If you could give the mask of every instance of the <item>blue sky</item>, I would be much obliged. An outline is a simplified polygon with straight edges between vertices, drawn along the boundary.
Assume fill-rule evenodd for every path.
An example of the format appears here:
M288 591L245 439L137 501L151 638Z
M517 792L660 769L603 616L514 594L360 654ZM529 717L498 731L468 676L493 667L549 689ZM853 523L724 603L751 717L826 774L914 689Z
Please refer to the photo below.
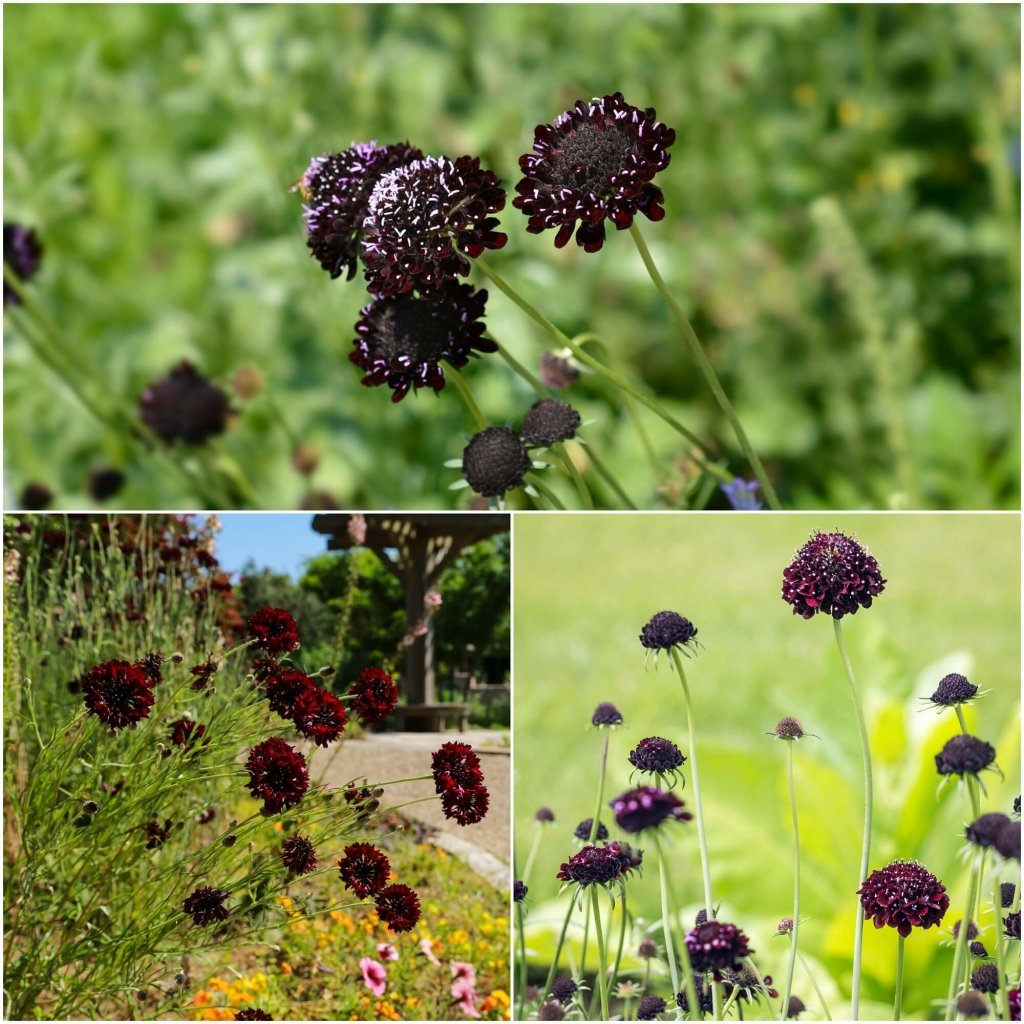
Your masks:
M305 512L292 514L248 513L218 513L222 526L216 545L216 553L225 571L238 573L251 556L260 568L266 567L277 573L284 573L296 578L300 575L305 561L310 556L327 552L327 536L312 532L312 513Z

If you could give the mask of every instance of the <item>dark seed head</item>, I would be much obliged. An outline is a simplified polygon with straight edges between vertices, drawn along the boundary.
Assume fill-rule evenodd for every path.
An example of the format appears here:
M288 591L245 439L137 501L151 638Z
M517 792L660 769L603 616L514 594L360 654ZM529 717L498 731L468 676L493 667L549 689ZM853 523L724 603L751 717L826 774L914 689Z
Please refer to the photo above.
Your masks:
M1008 908L1012 906L1016 890L1014 882L1006 882L1001 884L1000 888L1001 892L1001 904L1003 908Z
M574 836L579 839L585 842L591 842L590 834L593 826L593 818L588 818L580 822L574 831ZM609 833L607 828L603 822L599 822L596 834L593 838L597 841L606 841L609 837Z
M669 740L659 737L648 737L640 740L636 747L628 756L629 761L637 770L659 774L672 772L681 767L686 759L676 745Z
M43 246L34 230L15 223L5 222L3 226L3 260L15 276L22 281L28 280L38 272L43 252ZM3 288L3 301L5 306L20 304L21 300L5 280Z
M561 976L555 978L551 986L551 996L564 1005L569 1002L577 991L577 984L571 977L565 976Z
M580 415L570 404L546 397L533 404L524 416L522 430L522 437L525 444L532 446L544 446L571 439L582 422Z
M560 1021L564 1019L565 1013L560 1003L554 1000L551 1000L540 1007L538 1011L538 1021Z
M514 880L513 887L513 894L514 902L519 903L524 901L528 892L528 888L525 883L519 880Z
M596 726L615 727L623 724L624 719L618 708L613 704L609 702L601 702L595 709L592 716L591 725Z
M931 703L942 706L953 706L964 703L974 697L978 691L978 687L970 682L965 676L955 673L951 673L942 678L930 699Z
M991 993L998 991L1000 977L998 968L995 964L987 963L979 966L971 973L971 986L980 992Z
M649 650L670 650L678 646L686 647L697 636L697 630L690 621L673 611L663 611L655 614L643 628L639 638L642 645Z
M1001 830L1011 823L1011 819L1006 815L996 812L983 814L968 826L965 831L966 838L972 843L982 848L996 846L998 836Z
M957 1014L967 1019L975 1019L987 1016L989 1012L989 1003L980 991L969 990L957 996L956 1005Z
M950 738L939 753L935 755L936 768L939 774L944 775L955 774L962 777L966 774L974 775L993 764L996 754L995 749L988 743L975 737L961 733Z
M972 920L968 925L967 937L969 941L976 938L978 934L978 930L976 925ZM953 925L951 930L954 940L958 938L962 924L962 920L958 920Z
M176 440L189 444L199 444L224 431L231 410L225 393L201 375L189 361L183 360L164 377L151 384L142 394L139 401L142 420L159 438L169 444Z
M983 943L979 941L974 941L969 944L969 949L972 956L981 959L987 959L989 955Z
M775 729L775 734L777 738L789 740L798 739L802 738L805 734L799 721L792 717L785 717L780 720Z
M541 355L540 366L540 375L543 382L547 387L553 390L568 388L579 378L580 372L567 358L553 352L546 351Z
M536 811L534 816L536 821L542 823L553 823L555 820L554 812L548 807L541 807Z
M666 1007L666 1003L664 999L660 997L652 995L645 995L640 1000L637 1009L637 1020L655 1020L659 1014L665 1011Z
M789 1000L786 1015L787 1019L797 1019L801 1013L806 1011L806 1006L803 1001L798 996L792 995Z
M463 451L462 465L464 477L474 491L485 497L498 497L522 484L524 476L530 471L532 464L523 442L513 431L503 427L488 427L473 437Z
M658 953L658 945L653 939L645 938L639 944L637 951L637 955L643 959L651 959L657 957Z
M1021 936L1021 913L1019 911L1011 913L1003 918L1004 929L1004 933L1007 937L1020 940Z

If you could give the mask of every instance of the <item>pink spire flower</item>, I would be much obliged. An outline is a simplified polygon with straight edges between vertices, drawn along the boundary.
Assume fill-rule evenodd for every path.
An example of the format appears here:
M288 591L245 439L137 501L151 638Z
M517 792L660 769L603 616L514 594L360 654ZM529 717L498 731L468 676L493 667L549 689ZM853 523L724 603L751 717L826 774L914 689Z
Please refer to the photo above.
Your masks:
M399 958L398 950L392 943L377 943L376 951L378 956L382 961L387 962L397 961Z
M362 971L364 984L375 996L379 997L383 995L386 989L386 982L387 976L385 967L381 964L369 957L364 957L358 962Z

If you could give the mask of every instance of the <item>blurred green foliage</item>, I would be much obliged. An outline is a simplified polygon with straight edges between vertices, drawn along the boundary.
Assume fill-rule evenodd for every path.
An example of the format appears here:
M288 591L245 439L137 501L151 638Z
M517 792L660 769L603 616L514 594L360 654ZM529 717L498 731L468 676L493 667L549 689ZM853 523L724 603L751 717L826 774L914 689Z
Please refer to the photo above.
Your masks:
M942 928L916 933L907 943L905 1012L927 1017L930 1000L944 998L952 959L949 930L963 912L967 885L961 828L972 817L965 789L940 784L933 757L959 728L953 713L938 716L921 702L948 671L962 672L989 694L965 711L971 732L993 743L1004 778L986 771L983 811L1008 811L1019 790L1020 544L1017 516L847 516L600 516L518 517L515 544L515 859L521 871L538 827L532 817L542 804L555 810L531 874L527 937L541 981L564 917L566 896L556 903L558 865L578 848L571 831L594 812L602 734L587 727L599 701L614 701L626 720L611 736L606 799L629 787L628 754L645 735L667 736L689 754L682 694L670 662L645 659L638 632L655 612L670 608L694 621L701 644L685 667L694 705L700 773L715 903L750 936L762 970L782 982L788 945L773 937L778 920L792 914L792 838L784 750L771 733L782 716L795 715L809 734L793 751L803 857L800 948L813 966L837 1021L848 1012L863 808L861 764L856 721L828 617L796 618L780 596L782 571L813 529L853 532L877 559L888 585L871 608L843 619L843 635L864 697L872 745L876 790L872 869L898 858L921 859L948 887L952 904ZM895 971L895 933L868 928L864 948L864 1019L890 1019ZM668 827L666 839L676 891L688 924L703 900L695 826ZM660 915L658 878L652 862L642 879L626 883L632 911L652 930ZM798 966L794 990L821 1020L812 989ZM680 792L692 811L692 788ZM990 924L982 939L993 949ZM654 857L651 841L637 843Z
M453 388L390 405L386 389L364 389L347 358L358 310L367 298L361 282L330 281L305 251L299 197L287 191L312 156L362 139L411 140L430 153L479 154L511 190L534 128L581 98L617 90L679 131L670 166L661 176L668 217L642 228L671 287L687 309L788 507L1017 507L1019 500L1019 8L1014 5L11 5L5 8L5 216L38 226L48 250L33 288L83 365L73 381L106 408L132 417L143 387L186 357L226 388L239 367L258 367L267 381L261 396L236 402L238 422L209 448L185 456L192 483L90 415L13 330L5 338L7 486L16 494L32 478L48 483L66 508L87 504L86 473L98 461L126 467L130 482L114 501L125 507L243 506L450 507L457 470L445 469L474 425ZM729 445L730 433L686 355L628 237L616 233L595 257L525 232L525 220L509 206L501 218L511 241L492 262L565 331L598 331L613 355L701 436ZM678 502L687 454L661 422L645 414L655 469L616 396L586 377L570 396L590 423L584 434L641 506ZM491 423L517 422L534 396L494 356L468 369L467 379ZM527 366L534 367L549 339L492 287L488 327ZM290 455L298 439L320 452L320 466L308 479L292 469ZM552 485L568 501L574 495L560 477Z

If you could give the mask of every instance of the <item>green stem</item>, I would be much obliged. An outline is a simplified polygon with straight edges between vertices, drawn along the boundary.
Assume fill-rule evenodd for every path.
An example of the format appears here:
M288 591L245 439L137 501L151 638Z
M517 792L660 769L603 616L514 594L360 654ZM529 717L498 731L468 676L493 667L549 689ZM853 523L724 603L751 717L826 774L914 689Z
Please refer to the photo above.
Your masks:
M474 420L481 430L487 427L487 422L472 396L467 384L458 369L448 366L448 376L455 385Z
M708 850L704 823L702 799L699 778L698 761L695 732L695 725L690 694L681 657L677 649L673 648L671 653L673 661L681 683L686 713L689 738L690 758L693 786L705 903L705 911L709 922L714 916Z
M519 984L516 1001L518 1010L515 1016L519 1019L523 1019L523 1006L527 984L527 968L526 949L522 905L520 901L516 906L516 910L519 945L520 971Z
M863 706L851 663L844 644L840 619L833 618L835 638L855 709L862 752L865 796L864 822L858 888L868 876L870 856L873 810L873 779L869 740ZM851 1014L854 1021L858 1020L863 938L864 915L858 901L856 913L852 992L851 997Z
M655 829L653 833L656 852L657 850L661 894L662 916L662 927L673 993L681 991L674 947L671 913L669 903L667 874L665 860L659 833ZM696 1006L695 995L690 995L688 989L688 1000L692 1008ZM693 984L691 971L690 986Z
M620 924L618 945L610 979L608 985L609 991L614 993L619 972L623 953L628 919L626 893L625 886L621 890L620 905Z
M600 764L598 789L597 794L597 801L588 838L588 843L593 844L596 839L600 821L600 815L602 807L610 739L609 731L605 730L604 742Z
M524 481L531 486L541 495L545 498L552 507L558 510L564 510L565 507L556 494L544 483L539 479L535 473L527 473L524 477Z
M993 906L995 935L996 957L999 981L999 986L997 994L997 1015L1004 1020L1010 1020L1006 976L1004 942L1001 911L1002 907L1002 899L1001 888L997 876L993 896Z
M800 914L800 847L798 815L793 767L795 739L786 741L787 751L788 780L794 838L794 896L790 952L789 957L780 1020L785 1020L787 1016L793 981L798 945L798 933Z
M894 1021L900 1021L901 1017L904 971L905 936L899 935L898 940L894 1008Z
M729 421L740 447L758 479L767 502L774 511L782 510L779 500L759 458L750 443L745 431L710 362L697 335L685 314L672 295L659 272L638 226L634 223L630 229L635 244L652 281L667 303L688 346L721 410Z
M980 878L984 857L984 850L981 856L976 859L971 875L965 912L961 920L955 948L953 967L951 972L947 993L945 1020L950 1022L955 1014L955 1001L960 978L963 970L964 957L967 946L967 936L975 902L980 888Z
M528 884L528 880L540 846L544 830L547 826L537 823L535 833L521 879L526 884Z
M566 915L556 948L540 999L542 1005L546 1001L551 988L564 945L567 932L575 905L575 892L570 900Z
M981 813L980 796L977 777L970 773L967 777L967 783L974 819L980 817ZM969 735L964 714L960 705L955 705L955 712L964 735Z
M814 990L827 1020L833 1021L826 1001L815 978L810 966L802 954L798 952L799 960L807 975Z
M597 940L599 960L597 978L599 990L602 1018L603 1022L609 1020L607 981L605 974L606 953L599 905L598 888L595 884L590 886L591 894L591 902Z
M593 499L581 474L563 443L556 443L553 448L572 479L585 509L590 510L594 509Z

